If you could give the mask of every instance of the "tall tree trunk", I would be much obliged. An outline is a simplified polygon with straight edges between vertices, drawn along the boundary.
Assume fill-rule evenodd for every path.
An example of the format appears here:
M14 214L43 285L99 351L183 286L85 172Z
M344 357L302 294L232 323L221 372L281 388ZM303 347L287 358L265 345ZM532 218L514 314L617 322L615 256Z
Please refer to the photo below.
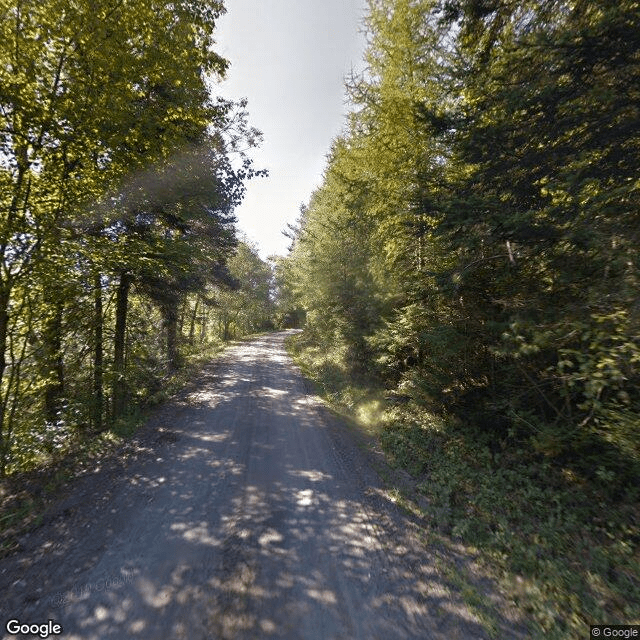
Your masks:
M94 426L97 431L101 431L103 427L103 406L104 402L103 391L103 313L102 294L101 277L99 273L95 275L94 287L94 374L93 378L94 396Z
M168 361L169 370L172 371L176 370L179 366L177 350L178 304L169 303L163 310L166 330L167 359Z
M124 414L126 407L125 360L127 306L128 308L128 296L131 282L129 274L124 270L120 276L120 280L116 296L116 316L114 340L114 352L112 398L112 419L116 419Z
M47 381L44 392L44 404L45 418L48 423L54 424L59 421L63 403L64 385L64 368L62 348L62 325L64 305L63 301L57 301L54 306L53 314L47 321L44 334L45 362Z
M199 303L199 296L196 296L195 302L190 322L189 337L189 344L192 345L194 344L195 332L195 328L197 316L198 307Z
M10 287L5 285L0 288L0 389L2 388L2 384L6 367L6 353L9 319L9 309ZM0 404L0 477L4 476L9 452L9 444L7 434L5 433L6 413L6 404L3 400Z
M206 335L207 319L208 321L207 305L203 303L202 308L202 314L200 332L200 343L204 342Z
M181 334L183 333L185 320L189 303L188 296L185 296L184 302L180 306L180 316L178 324L178 333Z

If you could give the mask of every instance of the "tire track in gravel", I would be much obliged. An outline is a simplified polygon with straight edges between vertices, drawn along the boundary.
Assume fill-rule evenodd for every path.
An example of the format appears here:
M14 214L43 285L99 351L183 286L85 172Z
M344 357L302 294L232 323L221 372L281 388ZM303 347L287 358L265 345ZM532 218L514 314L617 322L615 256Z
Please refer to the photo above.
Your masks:
M417 523L384 498L382 484L344 425L331 416L318 399L306 393L303 380L284 350L285 331L235 346L207 368L190 393L168 404L142 429L137 454L127 463L116 460L75 483L65 503L22 542L22 551L4 560L0 575L3 625L11 616L30 623L53 619L64 627L64 640L181 639L218 639L273 638L309 640L431 638L438 640L488 638L484 627L438 570L434 552L419 541ZM526 637L510 621L500 618L500 638Z

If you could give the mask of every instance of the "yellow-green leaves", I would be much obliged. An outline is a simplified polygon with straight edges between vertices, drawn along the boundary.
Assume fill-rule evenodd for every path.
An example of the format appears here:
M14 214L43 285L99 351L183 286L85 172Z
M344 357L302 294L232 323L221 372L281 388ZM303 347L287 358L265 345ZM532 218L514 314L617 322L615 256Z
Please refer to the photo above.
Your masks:
M235 245L233 209L243 197L245 180L254 175L250 159L243 154L238 164L231 160L232 146L244 139L255 143L260 135L248 126L244 106L209 96L210 76L222 77L229 63L212 49L216 20L224 10L223 3L189 0L0 0L0 347L0 475L11 453L47 420L50 427L87 422L102 425L103 395L116 378L124 380L127 296L133 282L132 296L152 298L175 328L176 308L182 297L224 277L224 261ZM118 348L109 342L115 332L101 329L114 320L114 309L106 301L119 290ZM95 372L95 402L84 395L91 370ZM136 353L147 350L149 337L133 332L131 339L145 344ZM170 360L177 362L176 343L167 338ZM225 132L235 123L233 136ZM114 350L119 358L104 355Z

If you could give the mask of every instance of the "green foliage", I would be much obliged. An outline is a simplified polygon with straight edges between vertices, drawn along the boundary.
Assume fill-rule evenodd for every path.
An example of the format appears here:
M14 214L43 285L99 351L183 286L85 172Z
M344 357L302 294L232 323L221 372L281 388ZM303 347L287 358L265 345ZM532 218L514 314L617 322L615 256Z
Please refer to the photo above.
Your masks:
M300 328L306 317L306 313L302 305L300 290L295 288L295 273L291 261L281 257L277 256L269 259L273 267L275 313L274 317L276 324L279 328ZM292 239L295 236L289 235Z
M639 75L637 14L631 1L600 8L588 2L564 10L550 2L492 3L481 10L475 2L408 2L404 0L377 0L369 4L367 73L347 83L353 107L347 133L334 143L323 184L302 212L287 265L281 265L289 291L307 312L306 330L325 349L335 342L345 346L343 365L355 372L376 369L397 394L469 420L518 446L524 442L559 462L576 454L583 472L601 465L628 481L638 459L637 430L631 425L640 407L637 232L638 191L634 171L640 149L633 79Z
M306 378L312 382L319 394L329 400L333 409L344 415L355 418L367 429L375 433L382 411L384 390L371 375L354 376L352 371L344 365L345 345L335 344L331 349L319 348L306 332L289 337L286 342L287 349L303 372Z
M531 638L581 638L594 619L617 624L635 622L640 614L640 592L638 552L638 483L627 483L621 493L602 466L591 480L578 475L569 463L561 468L530 447L514 448L505 440L496 443L493 433L449 417L425 411L422 403L392 397L381 403L381 390L364 381L355 382L341 364L341 354L318 349L303 333L287 342L293 357L335 410L357 420L360 408L372 398L385 409L364 425L378 435L391 462L408 470L415 478L428 505L420 510L430 530L445 544L465 543L481 552L480 558L527 621ZM461 582L461 587L489 620L493 619L491 606ZM438 567L447 574L447 567Z
M222 340L227 340L263 330L273 328L273 302L272 298L273 276L271 267L258 256L257 247L241 240L234 255L230 258L228 267L232 285L231 289L219 288L215 296L219 333Z
M97 2L50 0L42 2L0 0L0 246L0 475L29 467L63 454L76 441L160 397L178 369L215 339L208 304L210 289L230 284L226 263L236 245L233 211L244 195L245 181L264 172L255 171L245 150L260 142L260 133L248 125L245 100L237 103L209 96L208 83L224 75L229 63L213 51L215 23L224 10L223 3L101 0Z
M328 170L324 186L315 192L308 207L303 207L287 268L288 286L292 288L292 296L306 311L307 327L325 347L330 347L334 341L345 347L345 361L355 374L365 373L370 355L370 350L364 337L379 320L380 301L377 294L377 285L369 267L373 258L371 236L375 228L371 221L362 216L362 199L349 174L353 169L350 150L338 139L333 146L333 162Z
M509 35L509 48L496 46L482 70L475 68L469 80L469 104L464 115L468 125L460 143L461 158L470 163L471 178L462 189L475 198L470 205L461 202L457 214L448 216L448 228L465 227L467 237L488 247L509 241L519 271L521 282L506 292L498 286L496 268L490 271L489 295L513 304L512 319L533 323L540 334L552 332L557 336L554 350L583 323L593 328L597 317L628 310L634 295L629 286L636 278L630 244L620 238L638 226L629 217L636 196L625 167L635 163L639 147L633 133L635 116L630 110L629 82L639 73L631 52L638 49L634 36L624 44L619 56L609 57L614 41L638 19L631 6L620 2L616 11L577 10L565 15L544 15L522 35ZM628 205L614 212L610 204L621 197ZM628 338L633 341L635 328L629 327ZM626 152L612 156L613 146ZM611 122L604 112L617 114ZM610 90L603 93L602 84L610 84ZM583 59L588 45L588 60Z
M513 2L370 0L367 21L366 72L346 82L352 108L345 134L334 142L323 181L293 229L291 255L279 265L286 294L306 311L305 340L310 369L333 400L350 402L350 376L376 375L394 406L381 439L401 464L429 479L424 485L446 530L491 549L509 575L520 574L519 603L551 637L578 637L580 626L594 620L629 621L638 618L637 553L637 488L640 475L640 317L638 313L639 167L640 13L636 2ZM578 553L590 554L582 571ZM603 524L601 512L617 513Z
M586 483L570 467L558 468L531 450L496 449L495 444L486 434L420 411L415 408L388 410L381 440L391 457L421 478L421 490L428 500L431 525L442 533L480 548L518 607L532 623L532 637L581 638L584 628L596 619L611 623L631 622L640 616L640 585L637 580L638 568L637 485L627 485L624 495L616 495L607 476L601 474L597 482Z

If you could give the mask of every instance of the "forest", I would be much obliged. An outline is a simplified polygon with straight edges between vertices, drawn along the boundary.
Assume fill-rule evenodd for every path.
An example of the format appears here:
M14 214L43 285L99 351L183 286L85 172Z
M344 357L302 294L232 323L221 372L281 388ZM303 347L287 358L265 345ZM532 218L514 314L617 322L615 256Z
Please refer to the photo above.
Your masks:
M416 477L431 505L435 529L487 550L518 604L530 611L544 637L577 637L595 621L640 622L638 490L640 486L640 299L638 285L640 226L640 3L632 1L548 0L371 0L367 6L365 71L346 80L350 111L343 133L334 140L322 182L289 229L290 255L278 263L278 280L291 309L307 315L304 334L291 345L301 365L337 407L375 428L389 454Z
M222 3L103 0L30 2L2 0L0 31L0 475L24 471L60 457L73 446L85 446L146 406L165 397L167 389L189 362L202 361L224 341L271 325L271 270L249 242L238 238L233 210L242 199L248 179L266 174L254 168L249 154L262 135L249 125L245 100L237 103L215 96L215 82L225 74L229 62L213 52L215 22L224 10Z
M640 281L640 3L633 0L367 0L365 69L346 78L349 113L342 133L332 142L321 184L289 227L290 253L269 263L237 229L234 214L251 180L267 177L250 158L262 135L249 122L247 103L217 96L216 81L224 77L230 63L215 52L214 32L225 7L219 0L0 0L0 477L16 477L126 433L145 409L165 399L230 340L272 328L304 327L288 344L294 358L336 410L369 428L394 464L409 471L429 504L430 539L479 549L515 605L533 620L539 637L578 638L591 623L640 623ZM493 624L480 595L470 593L477 611Z

